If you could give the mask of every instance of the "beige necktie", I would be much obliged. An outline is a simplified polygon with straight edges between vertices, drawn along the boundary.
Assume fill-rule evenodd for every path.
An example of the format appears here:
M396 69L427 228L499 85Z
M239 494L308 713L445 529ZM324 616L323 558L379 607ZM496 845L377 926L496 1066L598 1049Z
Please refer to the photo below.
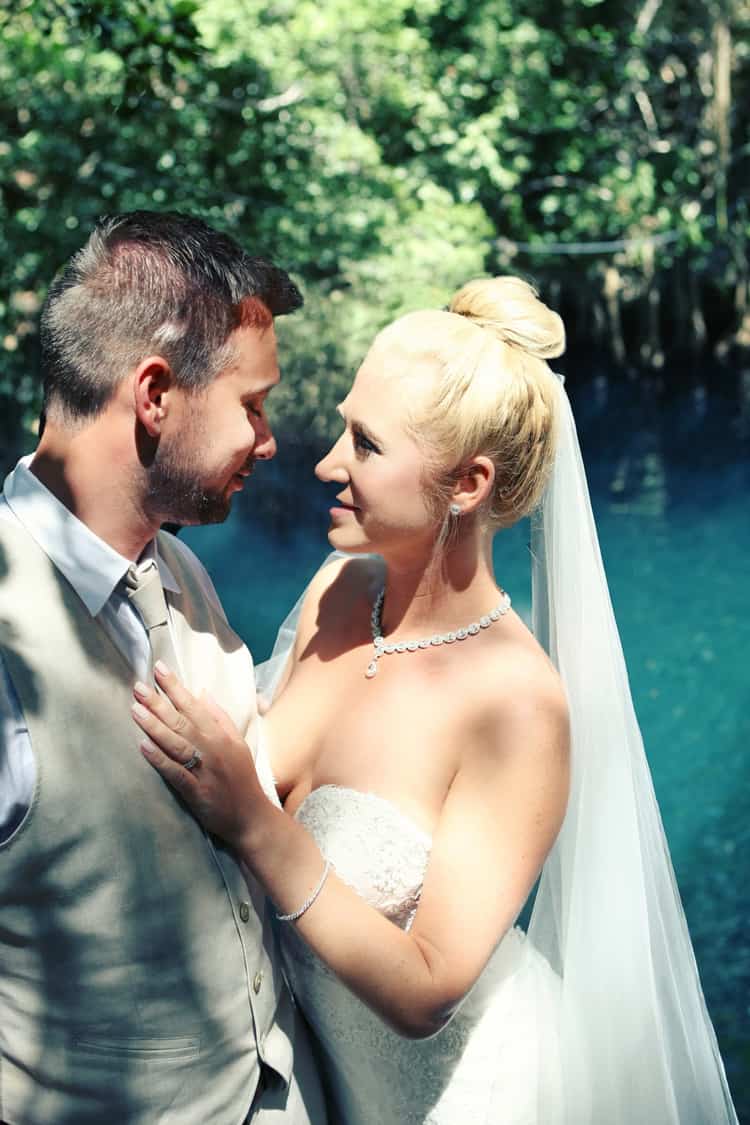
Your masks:
M157 564L152 559L140 565L132 564L127 571L125 578L125 589L128 597L138 610L146 627L152 655L150 674L156 661L161 660L174 672L179 671L176 655L170 634L168 612Z

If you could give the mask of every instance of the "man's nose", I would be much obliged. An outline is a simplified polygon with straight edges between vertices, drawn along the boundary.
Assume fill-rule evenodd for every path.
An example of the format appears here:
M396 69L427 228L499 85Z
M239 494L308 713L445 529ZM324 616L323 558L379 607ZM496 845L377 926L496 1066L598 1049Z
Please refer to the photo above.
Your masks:
M270 425L266 422L262 429L256 429L256 438L253 450L253 458L260 460L270 460L276 455L277 449L277 444Z

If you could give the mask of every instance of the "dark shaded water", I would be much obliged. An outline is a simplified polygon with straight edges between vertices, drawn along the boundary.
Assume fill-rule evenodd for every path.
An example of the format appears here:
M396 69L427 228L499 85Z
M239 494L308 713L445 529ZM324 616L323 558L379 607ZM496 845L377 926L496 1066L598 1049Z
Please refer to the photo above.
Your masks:
M750 597L749 441L750 417L744 411L735 386L706 395L699 387L667 403L647 388L598 380L572 395L607 569L643 734L707 998L722 1049L740 1120L750 1121L750 819ZM209 567L230 619L260 661L268 654L278 625L327 550L324 488L288 478L274 519L254 517L255 500L266 487L261 468L231 518L221 528L187 529L183 534ZM522 613L529 605L528 528L518 527L495 538L496 575ZM275 468L284 477L283 456Z

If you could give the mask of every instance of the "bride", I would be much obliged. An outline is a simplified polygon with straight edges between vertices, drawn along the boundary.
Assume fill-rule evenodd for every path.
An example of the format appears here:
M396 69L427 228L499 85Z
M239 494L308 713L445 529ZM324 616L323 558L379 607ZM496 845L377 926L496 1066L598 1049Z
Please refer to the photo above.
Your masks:
M378 335L341 407L343 433L315 471L336 488L328 539L341 554L321 569L282 633L261 685L273 699L255 762L229 721L210 700L193 698L168 669L156 668L162 695L137 684L137 720L148 737L142 750L205 826L232 846L275 903L290 984L318 1040L334 1120L349 1125L453 1125L465 1121L502 1125L713 1125L737 1121L702 993L632 706L567 397L546 361L564 350L563 323L520 278L498 278L465 285L447 311L417 312L401 318ZM532 532L534 633L517 617L492 574L493 534L536 512ZM538 881L528 934L514 923ZM265 780L267 745L275 788Z

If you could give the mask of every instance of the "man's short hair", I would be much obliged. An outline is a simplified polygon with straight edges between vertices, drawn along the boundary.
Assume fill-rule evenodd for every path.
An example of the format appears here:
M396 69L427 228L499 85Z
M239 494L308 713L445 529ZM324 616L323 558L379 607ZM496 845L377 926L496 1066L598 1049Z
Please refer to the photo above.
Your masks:
M300 308L303 298L286 272L260 257L251 257L229 236L215 230L201 220L178 213L139 211L100 218L87 243L69 260L51 286L42 311L40 337L41 371L44 382L45 412L61 410L68 422L95 416L108 402L121 378L150 354L161 355L170 365L178 385L197 391L207 386L233 359L228 336L242 325L268 326L274 317Z

